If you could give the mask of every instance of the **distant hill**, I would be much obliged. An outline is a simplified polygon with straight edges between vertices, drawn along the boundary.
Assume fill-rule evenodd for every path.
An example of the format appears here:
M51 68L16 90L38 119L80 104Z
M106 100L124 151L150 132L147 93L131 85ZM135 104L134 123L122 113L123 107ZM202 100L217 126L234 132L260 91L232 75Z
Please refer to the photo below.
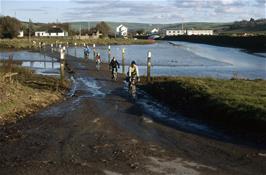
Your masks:
M245 20L235 22L231 24L228 28L223 31L226 33L247 33L262 34L266 35L266 19L262 19L254 20L252 17L249 21Z
M251 18L249 21L246 20L229 23L222 23L200 22L191 22L183 23L183 27L185 29L209 29L214 30L218 33L228 35L226 34L250 33L261 34L265 34L266 36L266 19L261 19L255 20ZM130 32L131 31L135 31L140 29L144 29L146 32L151 30L154 28L164 29L171 28L175 28L180 29L182 28L182 24L180 23L168 24L153 24L141 23L119 22L106 22L111 28L113 32L117 29L115 28L121 24L122 24L128 27ZM75 31L79 31L81 27L81 29L86 29L95 27L98 22L99 24L99 21L95 21L91 22L74 22L58 24L58 25L66 30L70 29ZM38 30L43 29L52 24L34 23L34 28ZM26 28L28 23L27 22L23 22L23 26Z
M149 31L153 29L154 28L166 29L169 28L176 28L180 29L182 28L182 24L181 23L167 24L154 24L138 23L118 22L106 22L111 28L114 31L117 29L115 28L121 24L122 24L128 27L130 29L128 30L133 30L144 29L145 31ZM184 29L205 29L220 30L225 28L229 28L232 23L218 23L198 22L190 22L188 23L184 23L183 25ZM73 23L69 23L69 25L72 30L87 29L91 27L95 27L98 22L71 22Z
M122 24L128 27L130 29L128 30L133 30L144 29L146 31L152 30L154 28L161 28L167 26L169 26L169 24L165 25L161 24L154 24L138 23L120 22L106 22L111 28L114 31L117 29L115 28L121 24ZM99 21L96 21L92 22L75 22L69 23L70 28L73 30L85 29L92 28L90 27L95 27L98 22L99 24Z

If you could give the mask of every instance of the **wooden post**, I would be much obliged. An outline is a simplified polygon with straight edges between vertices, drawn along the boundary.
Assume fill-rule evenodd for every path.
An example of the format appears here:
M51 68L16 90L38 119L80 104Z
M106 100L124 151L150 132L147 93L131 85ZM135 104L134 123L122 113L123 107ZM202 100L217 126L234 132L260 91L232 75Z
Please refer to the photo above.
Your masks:
M47 44L43 43L43 47L44 53L43 51L44 59L44 67L46 70L46 45Z
M46 45L47 44L43 43L43 47L44 53L46 50Z
M41 43L39 41L39 47L41 53Z
M63 84L64 80L64 73L65 59L65 51L62 47L60 50L60 72L61 84Z
M122 51L122 73L125 74L125 48L123 48Z
M93 59L96 60L96 46L97 45L93 44Z
M111 46L109 44L108 49L108 63L110 63L111 59Z
M75 57L77 57L77 49L76 51L77 47L76 48L77 44L78 43L73 44L75 45Z
M148 51L147 58L147 81L150 82L151 78L151 51Z
M68 54L69 43L67 41L66 46L66 53Z

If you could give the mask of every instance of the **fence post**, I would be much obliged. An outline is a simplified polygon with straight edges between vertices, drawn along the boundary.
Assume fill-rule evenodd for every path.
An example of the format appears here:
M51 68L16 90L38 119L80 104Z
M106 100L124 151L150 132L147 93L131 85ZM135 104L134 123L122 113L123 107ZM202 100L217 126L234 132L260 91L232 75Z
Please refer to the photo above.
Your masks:
M64 80L64 73L65 59L65 52L64 48L61 48L60 51L60 70L61 84L63 84Z
M122 51L122 73L125 74L125 48L123 48Z
M111 59L111 46L109 44L108 49L108 63L110 63Z
M97 45L93 44L93 58L95 61L96 57L96 46Z
M151 78L151 51L148 51L147 58L147 81L150 82Z

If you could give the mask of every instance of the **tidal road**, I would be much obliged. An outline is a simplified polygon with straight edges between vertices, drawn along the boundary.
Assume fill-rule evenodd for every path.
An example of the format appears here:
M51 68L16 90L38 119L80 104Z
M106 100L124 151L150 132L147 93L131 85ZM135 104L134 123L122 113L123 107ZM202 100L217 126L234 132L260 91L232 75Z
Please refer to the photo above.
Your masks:
M117 175L122 174L235 174L266 174L266 150L222 141L198 134L177 129L153 120L151 114L145 112L140 105L131 101L126 90L126 86L121 77L116 82L111 79L111 74L106 64L102 65L100 72L96 71L94 61L88 61L68 55L66 56L68 66L73 72L69 75L73 82L72 88L65 100L55 105L46 108L14 124L0 127L0 175L17 175L21 174L34 175L38 174L43 175L50 174L54 175L95 174ZM47 53L47 55L58 57L57 53Z

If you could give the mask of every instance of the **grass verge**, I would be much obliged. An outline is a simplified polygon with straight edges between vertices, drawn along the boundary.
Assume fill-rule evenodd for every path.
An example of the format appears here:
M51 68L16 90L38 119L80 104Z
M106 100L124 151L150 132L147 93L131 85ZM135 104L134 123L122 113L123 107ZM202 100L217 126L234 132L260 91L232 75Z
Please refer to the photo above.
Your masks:
M19 67L13 66L11 72L6 72L7 68L0 67L0 125L11 123L15 122L22 119L30 114L48 106L61 100L64 96L64 92L68 86L67 82L63 85L61 85L56 77L49 77L41 75L36 75L30 70ZM15 73L11 78L7 76Z
M233 129L248 129L256 131L266 131L266 81L262 80L221 80L209 78L200 78L178 77L173 78L167 77L158 77L153 79L149 85L145 81L141 87L147 92L160 101L168 105L173 110L181 111L189 116L202 119L206 119L208 121L225 125Z

